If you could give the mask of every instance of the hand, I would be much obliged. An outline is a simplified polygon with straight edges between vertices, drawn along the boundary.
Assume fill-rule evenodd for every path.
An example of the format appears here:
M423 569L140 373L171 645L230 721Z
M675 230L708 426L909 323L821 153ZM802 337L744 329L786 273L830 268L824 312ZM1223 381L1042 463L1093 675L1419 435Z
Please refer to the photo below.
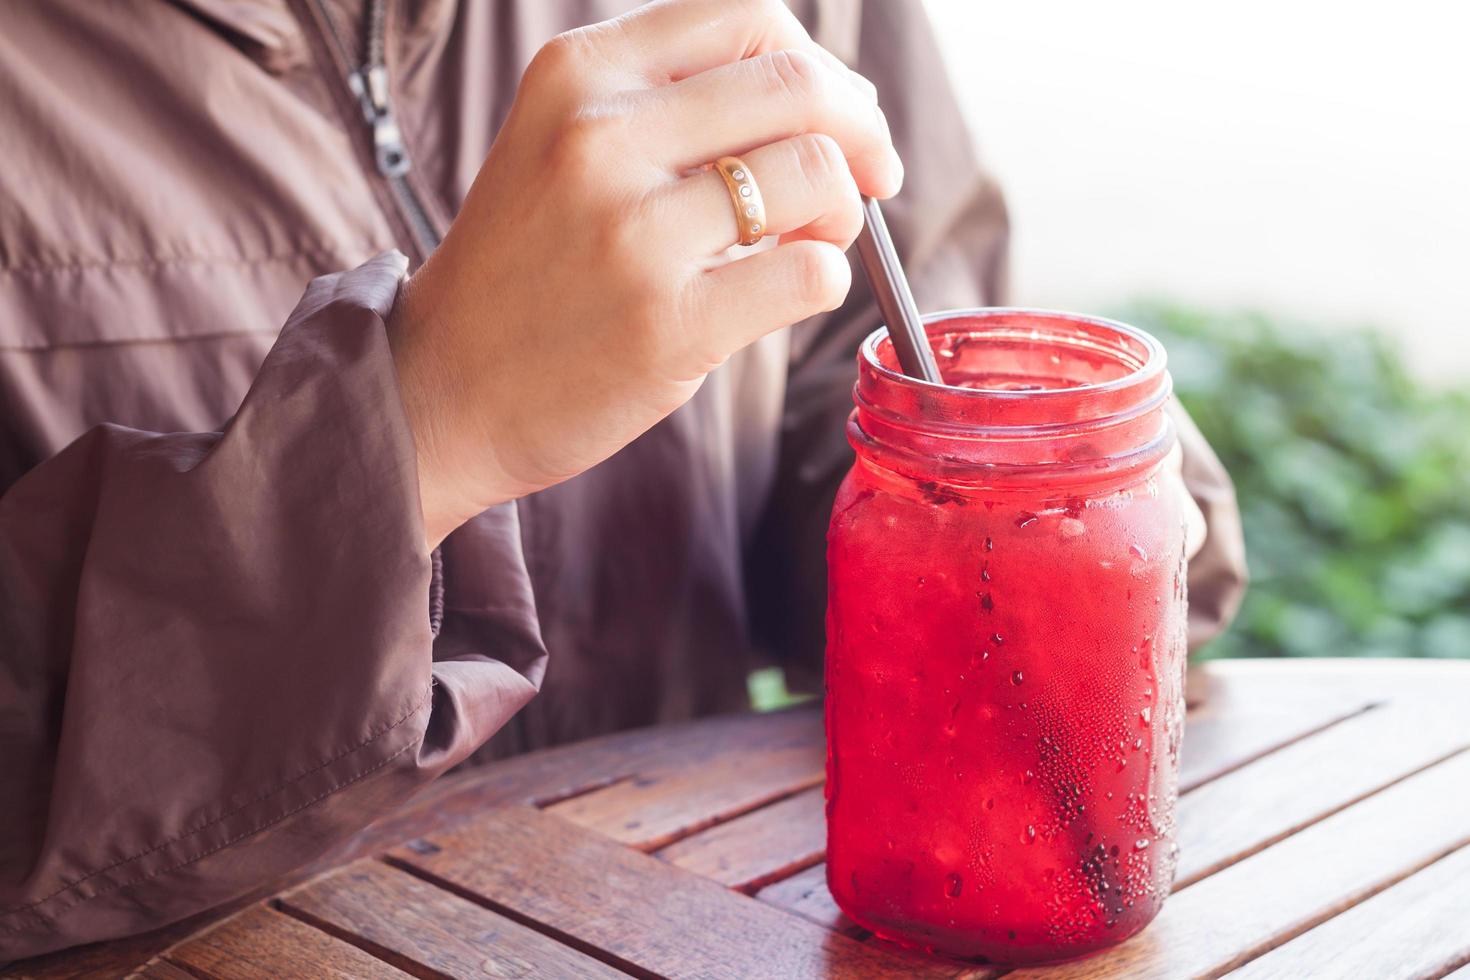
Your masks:
M844 252L861 228L860 192L886 198L898 190L903 173L872 86L814 43L780 0L668 0L551 40L527 68L511 112L443 244L407 285L388 326L403 397L417 446L426 535L431 548L459 524L488 507L567 479L611 455L689 399L707 374L741 348L770 332L842 303L851 281ZM778 247L731 259L726 253L738 236L733 206L721 177L703 165L728 154L742 155L765 197L768 232L781 235Z

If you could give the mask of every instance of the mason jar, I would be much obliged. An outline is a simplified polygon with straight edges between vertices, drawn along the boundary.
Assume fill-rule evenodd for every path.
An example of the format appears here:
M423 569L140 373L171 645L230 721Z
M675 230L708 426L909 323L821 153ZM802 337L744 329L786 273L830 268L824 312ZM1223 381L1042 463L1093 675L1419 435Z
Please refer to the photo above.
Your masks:
M1176 866L1175 813L1186 657L1185 504L1173 427L1165 409L1172 389L1161 344L1141 330L1105 319L1033 310L985 309L936 314L926 324L946 384L928 384L901 374L885 330L863 343L848 434L857 457L836 498L828 539L829 592L826 672L828 879L836 903L858 924L899 943L1005 965L1068 960L1122 941L1152 920L1168 893Z

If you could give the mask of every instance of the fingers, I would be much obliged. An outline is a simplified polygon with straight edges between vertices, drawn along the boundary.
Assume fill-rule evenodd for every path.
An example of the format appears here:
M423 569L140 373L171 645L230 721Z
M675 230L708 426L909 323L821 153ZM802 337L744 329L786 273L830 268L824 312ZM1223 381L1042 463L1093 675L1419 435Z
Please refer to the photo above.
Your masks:
M841 249L829 242L803 240L787 243L701 273L692 287L699 293L696 303L716 349L711 359L714 364L764 335L818 313L838 308L845 298L851 283L851 269Z
M800 50L786 49L716 68L676 83L651 90L639 96L640 108L653 113L659 124L647 127L651 137L645 149L657 160L678 173L728 154L743 154L751 148L805 133L825 133L838 142L861 191L882 198L896 193L902 180L902 165L894 150L884 117L873 100L842 80L819 60Z
M834 68L847 71L840 61L813 42L798 19L781 0L657 0L595 29L590 39L602 56L635 72L654 85L686 78L714 67L780 49L805 49ZM864 79L853 84L871 85ZM855 80L862 77L849 72Z
M784 235L797 232L802 237L830 242L845 250L860 231L863 220L859 192L838 144L829 137L818 134L806 134L766 145L743 155L743 160L760 189L766 208L766 234ZM677 181L666 193L659 210L680 217L677 226L687 236L686 244L695 254L708 255L725 250L740 238L733 203L724 181L714 170L705 170Z

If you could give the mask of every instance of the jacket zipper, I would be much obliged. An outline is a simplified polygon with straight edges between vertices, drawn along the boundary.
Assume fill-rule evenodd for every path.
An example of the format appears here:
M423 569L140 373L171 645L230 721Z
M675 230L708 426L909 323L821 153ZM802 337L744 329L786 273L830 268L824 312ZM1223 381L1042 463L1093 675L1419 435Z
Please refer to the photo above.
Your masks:
M365 49L360 63L342 34L325 0L312 0L320 22L326 25L326 33L338 52L344 65L360 64L358 68L348 74L346 82L361 111L363 119L371 135L377 173L385 182L401 218L411 234L421 257L426 258L439 244L440 236L423 201L407 177L411 169L411 160L392 106L385 50L387 0L367 0L366 16L367 24Z

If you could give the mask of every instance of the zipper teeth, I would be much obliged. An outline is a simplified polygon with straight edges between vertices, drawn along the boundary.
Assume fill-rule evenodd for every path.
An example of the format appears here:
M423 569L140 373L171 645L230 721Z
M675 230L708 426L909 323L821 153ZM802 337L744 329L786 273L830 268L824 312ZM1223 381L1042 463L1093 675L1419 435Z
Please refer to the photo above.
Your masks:
M327 32L345 64L350 65L355 63L355 59L346 41L339 30L335 18L324 0L311 0L316 8L320 19L327 27Z
M388 185L394 201L412 236L419 251L426 257L437 247L441 238L420 196L404 175L409 170L407 152L400 146L404 167L399 173L385 173L379 164L378 172ZM366 11L366 34L363 64L356 74L356 81L348 83L360 103L367 89L374 68L383 74L386 93L386 28L387 0L368 0ZM344 64L348 66L357 64L357 60L325 0L311 0ZM391 118L391 107L385 105L378 111ZM374 125L374 118L366 116L370 132ZM363 86L361 92L355 89L354 84Z
M369 0L367 8L368 27L366 38L365 66L373 67L385 64L386 6L386 0Z
M440 237L417 194L404 176L387 178L418 240L420 246L426 255L434 250L440 242Z

